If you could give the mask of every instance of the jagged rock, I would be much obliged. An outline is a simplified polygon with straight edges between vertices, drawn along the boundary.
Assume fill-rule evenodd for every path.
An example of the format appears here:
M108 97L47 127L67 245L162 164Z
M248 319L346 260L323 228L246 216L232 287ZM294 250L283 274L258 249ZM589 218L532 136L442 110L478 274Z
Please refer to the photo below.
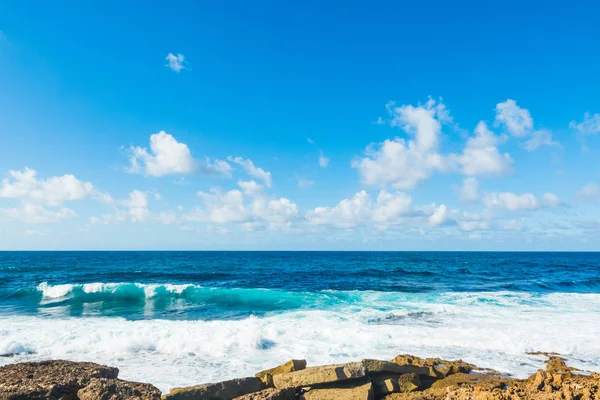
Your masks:
M372 378L373 387L375 394L379 396L394 393L407 393L415 391L419 389L421 385L418 375L413 373L411 374L405 374L401 375L393 374L384 374L376 376Z
M261 391L234 398L237 400L292 400L296 399L296 391L294 388L280 389L273 388L269 388Z
M370 382L359 381L361 382L346 382L336 385L336 387L323 387L307 388L300 396L300 400L374 400L374 393L371 381Z
M131 382L118 379L92 379L89 384L77 392L78 400L161 400L161 391L152 385L147 383Z
M442 378L457 373L470 373L476 366L461 360L449 361L436 358L428 358L424 359L410 355L399 355L392 360L393 363L404 365L411 365L425 367L429 369L429 375L436 378Z
M267 387L273 387L273 376L279 374L292 372L302 370L306 368L306 360L296 360L292 359L284 364L271 369L265 370L257 373L255 376L263 381Z
M38 399L51 400L59 399L64 400L77 399L77 392L95 378L117 379L119 369L88 362L76 362L60 360L52 360L53 361L32 362L13 364L0 367L0 400L12 400L23 399L34 400Z
M365 368L362 362L353 362L353 363L330 365L307 368L299 371L281 374L273 376L273 384L277 388L300 387L342 381L350 379L363 378L366 374Z
M169 393L162 396L163 400L228 400L265 389L265 384L258 378L252 376L247 378L235 379L216 383L212 383L188 387L178 388L171 389Z
M403 365L393 362L379 360L367 359L363 359L362 362L365 368L367 374L387 372L388 373L402 374L406 374L429 375L430 370L429 367L420 366L408 364Z

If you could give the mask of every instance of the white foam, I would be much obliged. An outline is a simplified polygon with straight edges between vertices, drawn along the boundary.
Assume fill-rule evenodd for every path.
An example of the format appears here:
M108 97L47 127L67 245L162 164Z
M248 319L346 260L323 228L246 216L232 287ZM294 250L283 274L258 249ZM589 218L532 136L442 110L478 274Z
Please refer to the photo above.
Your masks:
M150 382L165 390L171 387L190 385L250 375L259 370L274 366L291 358L306 358L311 365L351 361L367 357L389 359L403 353L452 359L461 358L475 364L524 377L543 367L543 357L526 355L526 351L554 351L565 355L575 367L600 371L600 325L597 318L600 313L600 295L556 293L542 296L523 293L449 293L441 295L422 294L418 295L367 292L359 293L363 301L335 310L301 310L260 318L252 317L241 320L215 321L189 321L155 320L129 321L119 318L45 318L24 316L0 317L0 352L8 353L36 351L34 355L0 358L0 363L58 358L97 362L119 367L122 378ZM431 313L425 320L406 317L395 320L393 324L372 324L374 320L385 320L390 314L407 316L409 311Z
M53 285L49 285L45 282L40 283L37 288L37 289L43 292L43 297L48 298L59 298L64 297L72 291L75 286L71 284Z

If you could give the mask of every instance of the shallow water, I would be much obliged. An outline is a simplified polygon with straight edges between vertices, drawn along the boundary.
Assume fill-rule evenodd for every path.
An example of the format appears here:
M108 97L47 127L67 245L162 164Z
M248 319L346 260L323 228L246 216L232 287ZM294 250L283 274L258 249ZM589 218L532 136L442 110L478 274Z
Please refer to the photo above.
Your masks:
M298 357L306 357L310 364L341 362L368 357L391 358L401 353L462 359L523 377L541 367L543 358L525 354L529 351L554 351L565 355L574 366L600 371L600 253L584 253L288 252L0 252L0 355L0 364L29 360L56 358L94 361L120 367L122 378L153 382L163 390L169 387L237 377Z

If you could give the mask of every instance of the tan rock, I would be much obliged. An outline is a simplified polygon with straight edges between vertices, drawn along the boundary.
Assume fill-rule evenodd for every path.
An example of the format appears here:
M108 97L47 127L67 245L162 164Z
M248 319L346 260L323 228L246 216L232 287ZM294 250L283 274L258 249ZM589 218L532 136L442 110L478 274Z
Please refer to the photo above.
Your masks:
M32 362L13 364L0 367L0 400L11 399L28 399L32 400L41 399L47 400L62 399L76 399L78 391L90 382L94 378L116 379L119 369L88 362L76 362L60 360L52 360L53 361Z
M403 365L396 363L382 360L364 359L362 362L365 368L367 374L387 372L389 373L402 374L406 374L429 375L430 371L429 367L420 366L408 364Z
M354 362L354 363L320 366L307 368L299 371L276 375L273 376L273 383L276 388L300 387L305 386L342 381L350 379L362 378L366 375L366 371L362 362Z
M162 397L163 400L228 400L245 395L263 390L265 387L264 383L258 378L254 377L235 379L216 383L212 383L188 387L171 389L170 392Z
M436 378L442 378L457 373L470 373L476 366L461 360L449 361L437 358L428 358L424 359L410 355L399 355L392 360L392 362L402 365L411 365L425 367L429 368L429 375Z
M300 395L301 400L374 400L374 391L371 382L366 383L362 382L357 385L344 384L339 387L310 388Z
M401 375L391 374L381 374L383 375L376 376L372 378L373 388L376 395L379 396L394 393L409 393L417 390L420 388L421 384L419 377L415 374L405 374Z
M77 392L77 397L81 400L161 400L161 393L159 389L148 383L142 383L125 381L118 379L92 379L89 384Z
M257 373L255 376L263 381L267 387L273 387L273 381L272 377L279 374L292 372L302 370L306 368L306 360L296 360L292 359L284 364L271 369L265 370Z
M234 398L237 400L296 400L296 389L292 388L283 389L269 388L261 391Z

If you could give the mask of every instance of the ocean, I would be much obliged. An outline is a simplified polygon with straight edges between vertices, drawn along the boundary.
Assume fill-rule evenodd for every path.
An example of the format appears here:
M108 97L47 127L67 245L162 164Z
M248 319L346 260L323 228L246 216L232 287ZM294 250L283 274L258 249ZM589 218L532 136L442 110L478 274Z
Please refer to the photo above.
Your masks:
M122 379L150 382L163 389L246 376L294 358L307 358L309 365L344 362L368 358L390 359L404 353L425 357L457 358L524 378L543 366L544 357L526 354L535 351L557 352L566 357L572 366L600 372L600 253L414 252L102 252L0 252L0 365L24 361L55 359L91 361L118 367Z

